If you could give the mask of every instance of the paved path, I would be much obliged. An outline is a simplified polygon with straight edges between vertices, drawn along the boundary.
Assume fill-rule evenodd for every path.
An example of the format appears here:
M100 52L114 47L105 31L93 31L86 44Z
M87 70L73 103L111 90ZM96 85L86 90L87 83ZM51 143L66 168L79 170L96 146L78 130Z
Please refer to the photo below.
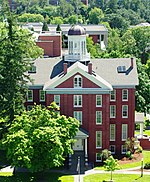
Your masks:
M111 173L103 170L95 170L93 169L91 170L86 171L84 175L80 175L81 176L77 175L74 175L74 182L83 182L83 180L84 176L85 176L93 174L98 174ZM138 174L140 175L141 173L140 168L141 170L140 165L139 167L131 168L127 169L117 170L114 172L112 173L117 174ZM150 175L150 170L146 170L145 172L145 169L143 174L148 175Z
M13 172L14 171L14 167L8 166L7 167L0 169L0 172Z

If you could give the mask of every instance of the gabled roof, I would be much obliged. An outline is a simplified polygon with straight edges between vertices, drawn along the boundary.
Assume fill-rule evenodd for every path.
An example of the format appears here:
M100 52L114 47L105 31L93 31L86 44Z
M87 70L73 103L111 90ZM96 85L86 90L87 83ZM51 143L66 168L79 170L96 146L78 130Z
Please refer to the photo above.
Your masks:
M55 88L59 85L64 82L71 77L77 73L79 73L84 76L91 81L100 87L101 87L101 90L112 90L112 88L111 84L106 81L101 77L97 74L96 73L94 74L89 74L88 71L88 66L86 66L83 64L79 62L77 62L72 65L72 66L68 68L67 73L67 74L62 73L58 75L57 76L46 83L45 82L44 89L44 90L48 90L54 88Z

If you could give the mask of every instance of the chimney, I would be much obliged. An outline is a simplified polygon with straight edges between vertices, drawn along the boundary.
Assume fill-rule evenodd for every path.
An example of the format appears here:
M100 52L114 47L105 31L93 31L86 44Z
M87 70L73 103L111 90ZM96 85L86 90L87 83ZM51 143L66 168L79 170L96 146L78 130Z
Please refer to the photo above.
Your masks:
M90 63L92 62L88 63L88 73L91 74L92 74L92 63Z
M131 61L131 68L133 68L133 62L134 58L132 56Z
M63 64L64 74L67 74L67 63L65 63Z

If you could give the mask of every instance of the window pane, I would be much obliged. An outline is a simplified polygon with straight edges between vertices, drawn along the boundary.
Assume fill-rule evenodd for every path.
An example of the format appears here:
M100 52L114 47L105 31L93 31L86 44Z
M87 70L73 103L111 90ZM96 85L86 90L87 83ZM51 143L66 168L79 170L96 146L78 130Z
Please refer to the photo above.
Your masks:
M100 153L96 153L96 160L97 162L101 162L102 161L102 157Z
M82 124L82 111L74 111L74 118L76 118L79 122L80 120L80 124Z
M28 90L27 95L27 101L33 101L33 90Z
M74 77L74 85L75 89L77 87L79 87L77 88L82 87L82 77L79 75L78 75Z
M127 101L128 99L128 90L127 89L123 89L122 92L122 99L123 101Z
M110 124L110 141L115 141L115 124Z
M74 95L74 106L79 107L83 106L82 105L82 95Z
M116 91L114 90L112 91L111 92L110 99L111 101L115 101L116 99Z
M115 145L110 145L109 149L111 152L111 154L115 154Z
M122 116L123 118L127 118L128 116L128 106L127 105L123 105L122 108Z
M96 106L102 106L102 95L96 95Z
M102 111L96 111L96 124L102 124Z
M102 131L96 131L96 148L102 148Z
M54 95L54 101L59 107L60 105L60 95Z
M110 108L110 118L115 118L116 116L116 106L115 105L111 105Z
M40 101L45 101L45 91L41 90L40 91Z
M125 141L126 140L128 136L127 137L128 133L127 135L128 131L128 130L127 126L128 128L127 124L122 124L122 141Z

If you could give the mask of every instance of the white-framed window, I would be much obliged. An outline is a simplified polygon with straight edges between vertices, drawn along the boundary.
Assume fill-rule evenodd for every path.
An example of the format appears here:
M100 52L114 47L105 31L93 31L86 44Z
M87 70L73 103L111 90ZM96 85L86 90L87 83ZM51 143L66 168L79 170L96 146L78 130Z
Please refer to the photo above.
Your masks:
M125 141L128 137L128 125L126 124L122 124L122 141Z
M81 126L82 124L82 111L74 111L74 118L75 118L79 121L80 121Z
M44 90L40 90L39 93L40 101L45 101L45 91Z
M128 101L128 89L123 89L122 92L122 101Z
M34 105L28 105L27 107L27 111L28 111L32 110L33 106Z
M96 162L102 162L102 158L101 153L96 153Z
M110 105L110 118L115 118L116 116L116 106L114 105Z
M102 124L102 111L96 111L96 124Z
M96 107L102 107L102 95L96 95Z
M97 149L102 148L102 131L96 131L96 147Z
M128 105L122 105L122 118L128 118Z
M115 124L110 124L110 141L115 141L115 138L116 126Z
M80 75L76 75L74 78L74 88L82 88L82 77Z
M111 145L110 144L109 149L111 152L111 154L115 154L115 145Z
M116 101L116 90L112 90L110 96L110 101Z
M74 107L82 107L82 95L74 95Z
M28 90L27 95L27 101L32 102L33 100L33 90Z
M59 107L60 105L60 95L54 95L54 101Z
M121 148L121 152L122 154L126 154L127 151L127 147L124 145L122 145Z

